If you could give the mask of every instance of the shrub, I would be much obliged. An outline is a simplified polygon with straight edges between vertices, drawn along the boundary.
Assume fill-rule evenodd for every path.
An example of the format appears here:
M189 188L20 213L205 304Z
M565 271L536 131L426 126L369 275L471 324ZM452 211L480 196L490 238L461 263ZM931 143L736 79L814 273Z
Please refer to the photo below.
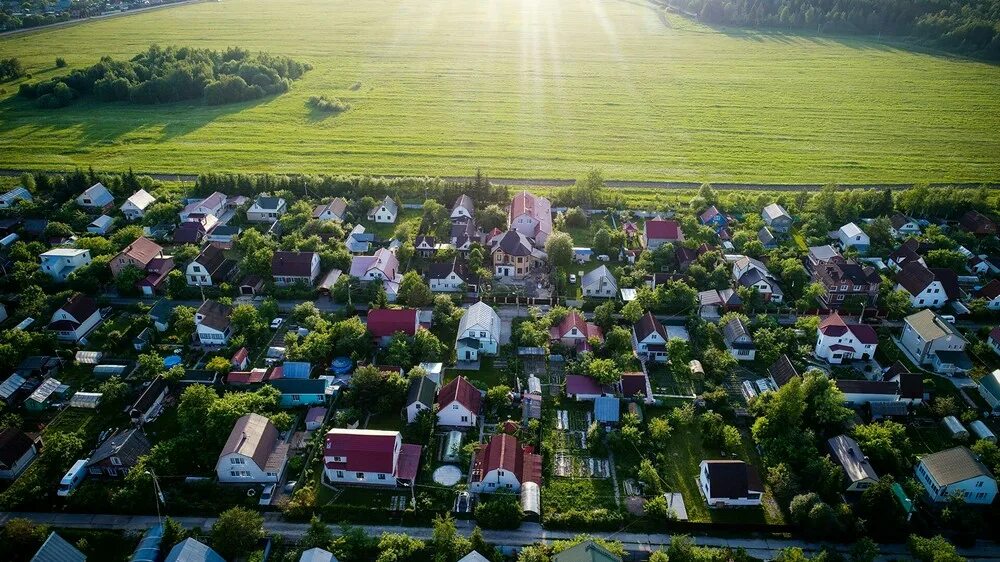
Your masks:
M319 96L311 96L306 104L311 108L320 111L330 113L338 113L349 110L351 105L336 98L331 99L323 95Z
M58 68L63 68L67 66L66 60L62 57L57 57L55 60L55 66Z
M514 529L520 526L523 515L518 497L512 493L495 493L480 501L475 510L475 517L480 527L488 529Z

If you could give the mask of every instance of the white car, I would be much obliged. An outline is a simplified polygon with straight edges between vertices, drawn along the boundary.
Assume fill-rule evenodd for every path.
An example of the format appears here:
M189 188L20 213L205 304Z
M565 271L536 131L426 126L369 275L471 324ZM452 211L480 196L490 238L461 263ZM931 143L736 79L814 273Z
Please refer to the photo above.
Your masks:
M605 262L609 262L610 261L610 257L607 255L602 254L602 255L597 256L597 259L600 261Z
M577 282L577 275L575 274L570 274L569 277L569 283L572 284L576 284Z
M269 484L264 486L259 499L259 505L263 506L270 505L276 486L275 484Z
M278 317L278 318L273 319L270 324L270 328L273 330L278 330L282 326L284 322L283 318Z

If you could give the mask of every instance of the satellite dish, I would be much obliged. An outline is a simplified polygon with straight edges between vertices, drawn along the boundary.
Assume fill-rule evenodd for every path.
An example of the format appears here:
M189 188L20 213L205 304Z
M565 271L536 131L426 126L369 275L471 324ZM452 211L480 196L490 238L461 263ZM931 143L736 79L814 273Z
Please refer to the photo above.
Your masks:
M251 488L247 490L247 496L250 497L254 497L256 494L257 493L255 488Z

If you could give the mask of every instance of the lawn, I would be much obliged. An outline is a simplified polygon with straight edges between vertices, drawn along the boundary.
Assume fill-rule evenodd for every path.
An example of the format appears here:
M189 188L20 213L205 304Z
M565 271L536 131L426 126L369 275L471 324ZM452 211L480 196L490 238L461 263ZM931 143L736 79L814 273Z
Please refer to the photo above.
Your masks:
M941 55L925 54L865 39L708 28L645 3L566 0L464 2L459 0L349 2L345 0L229 0L189 5L0 39L0 53L20 59L35 81L94 64L104 55L129 58L152 43L220 49L233 46L291 56L314 67L284 95L245 103L211 107L187 103L153 106L78 102L65 109L43 110L16 96L19 80L0 85L0 168L52 169L94 166L104 169L170 172L251 171L425 175L471 175L478 166L493 177L572 178L596 166L609 178L782 183L962 181L994 181L1000 171L1000 106L995 101L1000 82L998 66ZM340 98L352 106L345 113L324 116L307 108L306 101L317 94ZM55 68L55 57L65 57L68 68Z

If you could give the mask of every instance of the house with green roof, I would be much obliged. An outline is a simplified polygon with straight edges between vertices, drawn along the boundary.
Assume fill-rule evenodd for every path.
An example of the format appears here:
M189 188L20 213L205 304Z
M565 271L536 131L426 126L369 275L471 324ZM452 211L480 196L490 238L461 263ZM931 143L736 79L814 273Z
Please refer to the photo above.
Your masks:
M978 386L979 391L982 396L991 407L993 414L1000 414L1000 369L997 369L980 380Z
M434 380L426 376L420 376L422 377L410 378L405 408L406 412L407 423L413 423L416 419L419 413L424 410L431 410L435 403L437 385Z
M622 562L622 558L616 555L592 540L587 540L550 557L553 562Z

